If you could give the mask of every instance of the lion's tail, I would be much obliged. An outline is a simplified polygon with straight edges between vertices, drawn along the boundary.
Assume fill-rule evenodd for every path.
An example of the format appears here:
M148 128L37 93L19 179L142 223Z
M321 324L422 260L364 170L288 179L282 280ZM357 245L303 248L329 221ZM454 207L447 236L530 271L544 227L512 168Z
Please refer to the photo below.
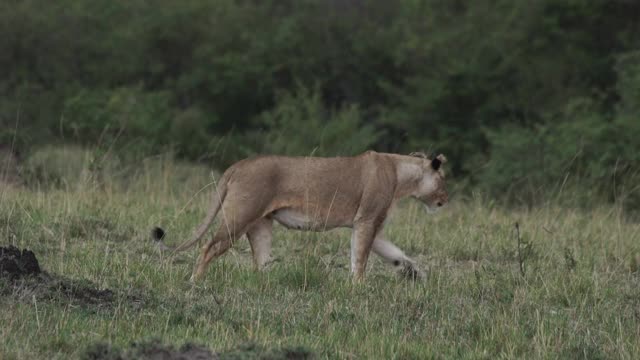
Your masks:
M202 237L207 231L215 219L226 196L227 192L227 180L224 176L219 183L217 189L213 192L212 199L212 204L208 211L204 220L194 233L191 239L183 243L172 249L162 243L162 239L166 233L160 228L154 228L152 232L152 236L161 246L165 250L170 250L174 253L180 252L188 249L194 246Z

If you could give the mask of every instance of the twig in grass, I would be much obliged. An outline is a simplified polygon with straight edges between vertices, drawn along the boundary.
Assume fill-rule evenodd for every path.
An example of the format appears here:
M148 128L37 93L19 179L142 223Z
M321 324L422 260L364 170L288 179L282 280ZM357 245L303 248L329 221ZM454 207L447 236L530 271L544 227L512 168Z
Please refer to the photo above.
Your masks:
M35 295L32 295L32 299L35 309L36 321L38 329L39 331L41 326L40 324L40 321L38 313L38 308L36 299Z
M521 248L522 241L520 233L519 224L520 223L516 222L515 225L517 244L517 253L519 265L520 272L523 277L525 276L525 271L526 273L523 252Z

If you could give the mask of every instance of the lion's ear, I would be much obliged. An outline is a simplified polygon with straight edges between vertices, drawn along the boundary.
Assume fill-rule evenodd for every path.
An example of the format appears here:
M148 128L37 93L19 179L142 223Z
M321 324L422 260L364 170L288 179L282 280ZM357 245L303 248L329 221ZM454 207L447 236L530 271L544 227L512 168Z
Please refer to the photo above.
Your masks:
M435 170L437 171L440 167L441 165L441 161L436 156L431 162L431 167Z
M440 154L436 156L432 156L433 160L431 162L431 166L433 169L437 171L441 166L443 164L447 162L447 161L446 157L442 154Z

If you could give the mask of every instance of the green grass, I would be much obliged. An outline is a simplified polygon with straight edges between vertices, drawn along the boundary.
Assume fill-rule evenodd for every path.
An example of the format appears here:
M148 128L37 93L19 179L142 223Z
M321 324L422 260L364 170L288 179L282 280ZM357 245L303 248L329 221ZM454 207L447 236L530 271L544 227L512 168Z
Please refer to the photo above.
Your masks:
M181 243L205 214L207 195L192 196L209 181L207 170L189 170L190 178L172 174L173 164L147 167L124 185L114 183L93 184L90 177L63 190L0 188L0 244L33 249L43 269L51 274L115 291L115 301L103 307L59 298L46 298L8 292L0 296L0 359L73 358L81 356L89 346L101 341L124 348L134 341L157 339L178 347L185 343L197 343L218 352L251 343L268 348L301 346L314 352L318 358L372 358L383 359L432 358L635 358L640 351L640 225L628 222L616 207L583 211L551 207L516 211L493 207L478 199L453 203L436 215L429 215L410 202L402 203L386 227L387 236L416 260L428 274L421 282L407 282L372 254L365 283L352 284L349 274L349 231L341 230L322 233L295 232L276 227L273 254L281 260L262 273L253 272L248 242L244 238L210 267L204 282L194 287L187 282L195 259L195 250L171 259L158 253L147 236L152 225L160 224L168 230L167 243ZM520 223L522 239L520 257L513 223ZM520 271L519 257L523 259L525 274Z

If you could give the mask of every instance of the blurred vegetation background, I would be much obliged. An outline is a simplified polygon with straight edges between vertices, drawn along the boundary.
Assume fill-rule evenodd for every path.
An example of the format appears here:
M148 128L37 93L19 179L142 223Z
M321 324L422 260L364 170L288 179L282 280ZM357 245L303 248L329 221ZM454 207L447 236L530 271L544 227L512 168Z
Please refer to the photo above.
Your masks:
M604 202L616 202L628 209L640 210L640 2L631 0L476 0L409 0L405 1L283 0L254 1L164 0L63 0L53 1L0 1L0 148L16 148L27 172L38 178L52 176L42 168L56 166L51 145L76 144L92 150L74 156L87 160L90 168L103 166L104 153L126 162L169 151L181 159L204 162L220 169L239 159L254 153L348 155L368 149L391 152L440 151L450 158L450 173L469 193L476 190L512 204L532 206L545 201L563 199L573 205L588 206ZM67 166L73 156L60 151Z

